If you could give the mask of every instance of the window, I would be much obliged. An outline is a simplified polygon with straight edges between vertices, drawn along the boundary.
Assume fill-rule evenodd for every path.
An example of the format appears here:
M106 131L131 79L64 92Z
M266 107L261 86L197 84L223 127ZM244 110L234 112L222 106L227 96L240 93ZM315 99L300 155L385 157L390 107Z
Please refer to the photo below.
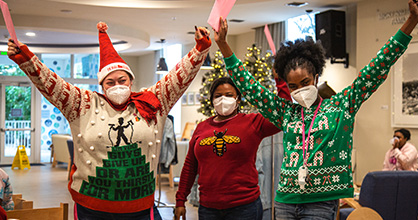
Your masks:
M291 18L287 20L287 29L286 34L287 32L286 40L294 41L294 40L302 38L303 39L310 37L315 40L315 13L309 13L311 14L302 15L297 17Z
M75 54L74 57L74 78L79 79L97 79L97 74L99 71L99 54Z
M170 70L175 67L175 66L182 58L182 45L180 44L176 44L174 45L168 46L165 54L168 70ZM177 133L181 133L181 101L177 101L177 102L173 107L169 113L171 115L174 117L174 132Z
M42 62L54 72L58 75L63 78L70 78L71 76L71 54L42 54Z
M41 54L42 61L53 71L62 78L67 78L66 81L71 83L75 79L97 79L97 74L99 71L99 54ZM51 135L54 134L71 134L71 130L68 122L59 110L43 97L42 96L41 107L41 123L42 127L41 134L41 162L49 162L51 153L50 152L50 145L52 144ZM86 89L102 93L101 86L97 84L97 80L91 81L86 80L86 83L92 83L90 84L73 84L82 89Z
M8 52L1 52L0 57L0 76L25 76L25 73L21 70L20 69L18 65L8 58L7 53Z

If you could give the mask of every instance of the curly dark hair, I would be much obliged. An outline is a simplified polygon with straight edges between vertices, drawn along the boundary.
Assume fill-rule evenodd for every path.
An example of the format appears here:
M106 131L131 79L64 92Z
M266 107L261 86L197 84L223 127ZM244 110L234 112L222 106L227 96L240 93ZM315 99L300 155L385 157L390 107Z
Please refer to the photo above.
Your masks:
M287 82L287 74L292 70L299 68L305 68L308 72L313 74L314 77L317 73L321 76L323 69L325 65L325 51L320 43L316 43L311 39L306 40L298 39L293 42L292 41L288 41L281 43L280 48L277 53L275 57L274 69L280 78Z

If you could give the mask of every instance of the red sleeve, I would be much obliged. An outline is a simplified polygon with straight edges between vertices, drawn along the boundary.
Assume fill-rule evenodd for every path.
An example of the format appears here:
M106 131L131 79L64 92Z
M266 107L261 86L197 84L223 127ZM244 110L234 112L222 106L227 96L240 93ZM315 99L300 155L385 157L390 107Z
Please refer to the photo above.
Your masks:
M278 128L272 123L267 119L263 117L260 113L256 113L258 114L254 114L252 125L255 130L259 132L259 134L262 138L270 136L277 133L281 131L279 128Z
M284 98L292 102L290 92L287 85L284 80L277 78L275 78L276 84L278 95L279 97Z
M185 207L185 202L187 201L187 197L190 193L192 187L194 183L197 172L198 163L196 157L195 158L194 148L196 141L197 137L196 133L198 133L197 129L196 129L189 143L189 147L187 155L181 172L179 185L178 190L176 194L176 207Z
M90 109L90 105L92 94L93 92L81 89L67 82L52 71L47 66L41 62L41 60L30 51L26 45L20 46L21 53L14 55L8 57L18 64L21 70L25 73L40 92L48 101L60 110L68 121L71 122L80 116L80 114L84 114L86 110Z

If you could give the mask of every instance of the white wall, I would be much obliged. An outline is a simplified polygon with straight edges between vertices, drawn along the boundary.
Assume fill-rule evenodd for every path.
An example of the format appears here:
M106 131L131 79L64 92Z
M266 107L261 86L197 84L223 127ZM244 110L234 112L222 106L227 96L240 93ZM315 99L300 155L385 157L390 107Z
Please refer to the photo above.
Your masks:
M121 56L130 67L133 72L135 76L134 85L133 83L132 90L137 91L144 87L148 87L152 86L155 82L156 77L155 73L158 60L155 58L160 56L157 52L152 52L147 54L139 56Z
M378 90L362 107L357 115L354 136L354 145L357 149L358 180L362 180L366 173L373 170L381 170L385 153L390 147L389 140L393 135L394 128L391 127L391 91L392 77L390 76L382 86ZM387 17L384 19L378 16L391 12L396 12L404 9L408 10L407 0L369 0L358 3L357 18L357 55L358 71L369 62L371 58L375 56L378 49L402 26L397 21L404 16ZM409 129L411 132L411 142L416 146L418 138L418 129Z

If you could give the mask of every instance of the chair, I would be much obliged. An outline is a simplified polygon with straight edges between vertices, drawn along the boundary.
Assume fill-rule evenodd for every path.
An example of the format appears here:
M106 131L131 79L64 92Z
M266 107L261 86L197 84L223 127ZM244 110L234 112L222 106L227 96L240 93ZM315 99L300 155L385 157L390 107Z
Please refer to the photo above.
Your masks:
M360 208L356 208L348 217L347 220L383 220L381 216L375 211L372 209L365 207L358 207Z
M54 151L54 157L52 165L52 167L56 167L57 163L59 162L63 162L68 163L68 165L67 170L70 171L71 163L71 159L68 148L67 140L71 139L71 135L59 134L54 134L50 137L52 138L52 143Z
M156 177L156 183L159 187L160 189L161 183L160 185L160 180L165 177L168 178L169 182L169 186L170 188L174 188L174 182L173 169L173 165L170 165L169 168L169 173L161 173L161 169L159 167L159 172L157 176ZM159 164L160 167L163 164Z
M27 209L8 211L6 212L7 214L8 219L15 218L13 219L26 220L68 220L68 204L66 203L62 203L61 202L60 207L48 208L31 209Z
M13 194L12 197L12 199L14 203L14 210L31 209L33 209L33 201L29 201L22 198L22 194Z
M366 207L370 208L377 212L383 219L394 220L398 220L417 219L418 215L418 172L412 171L377 171L368 173L363 180L358 202L351 198L343 200L352 208L346 209L344 208L340 209L340 219L350 219L350 215L348 215L353 209L353 208Z
M194 130L196 126L196 124L192 122L186 122L183 132L182 137L181 135L181 140L190 140L191 137Z
M72 139L68 139L67 142L68 150L70 157L70 162L69 166L70 168L68 170L68 180L70 180L70 176L71 170L73 164L74 152L74 146L73 141Z

